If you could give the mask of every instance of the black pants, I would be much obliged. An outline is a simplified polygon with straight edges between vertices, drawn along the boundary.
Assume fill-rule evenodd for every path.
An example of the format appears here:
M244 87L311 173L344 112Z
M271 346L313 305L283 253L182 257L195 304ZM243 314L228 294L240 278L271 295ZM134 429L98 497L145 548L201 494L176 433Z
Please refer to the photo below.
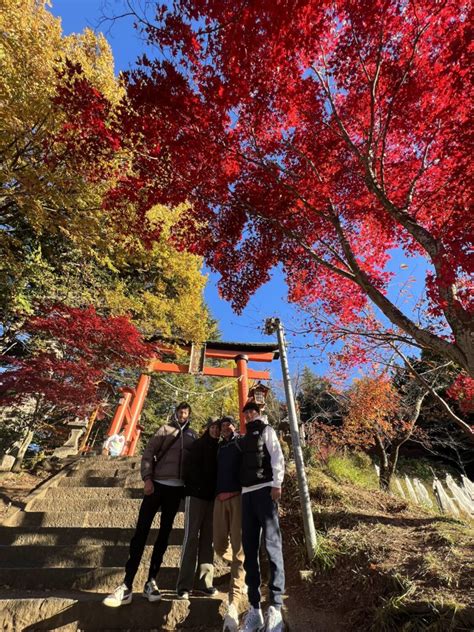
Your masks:
M270 578L269 587L271 604L281 607L285 581L282 548L282 542L278 516L278 505L271 497L271 487L265 487L255 491L242 493L242 542L244 553L244 567L246 575L246 583L248 587L248 598L251 605L259 608L261 599L260 586L261 582L259 558L260 541L262 534L270 566Z
M148 577L149 580L156 577L162 563L164 554L168 546L168 542L175 516L178 511L183 495L183 488L170 486L154 482L154 494L144 496L140 509L135 533L130 543L129 558L125 567L125 576L124 583L132 590L133 581L137 572L152 524L156 513L161 509L161 516L159 532L153 549Z

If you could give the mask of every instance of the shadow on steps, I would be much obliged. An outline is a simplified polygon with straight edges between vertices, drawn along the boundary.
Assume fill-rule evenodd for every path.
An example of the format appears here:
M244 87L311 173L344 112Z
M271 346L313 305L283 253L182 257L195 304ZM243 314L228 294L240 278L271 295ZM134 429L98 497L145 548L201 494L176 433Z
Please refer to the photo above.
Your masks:
M3 614L2 628L4 632L32 632L38 630L78 630L90 632L94 630L137 630L137 621L141 630L166 630L202 628L210 630L222 626L222 617L219 611L222 598L192 597L189 601L173 599L171 593L165 594L161 601L151 604L138 593L134 593L132 604L118 608L108 608L102 604L104 593L66 593L62 596L56 592L54 597L45 597L43 591L26 596L23 590L22 598L16 599L10 597L0 601Z

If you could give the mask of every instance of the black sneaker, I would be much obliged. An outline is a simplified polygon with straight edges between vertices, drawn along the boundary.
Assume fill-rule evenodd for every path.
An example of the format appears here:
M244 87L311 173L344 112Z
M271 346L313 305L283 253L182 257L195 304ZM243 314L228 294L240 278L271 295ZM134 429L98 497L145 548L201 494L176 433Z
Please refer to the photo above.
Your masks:
M208 595L206 596L211 596L215 595L218 592L217 589L213 586L206 588L200 588L195 590L194 592L201 594Z
M144 588L143 593L143 597L147 598L149 602L154 602L158 601L163 597L159 590L155 579L151 579L146 582Z
M183 590L179 590L176 594L178 599L183 600L189 600L189 591Z

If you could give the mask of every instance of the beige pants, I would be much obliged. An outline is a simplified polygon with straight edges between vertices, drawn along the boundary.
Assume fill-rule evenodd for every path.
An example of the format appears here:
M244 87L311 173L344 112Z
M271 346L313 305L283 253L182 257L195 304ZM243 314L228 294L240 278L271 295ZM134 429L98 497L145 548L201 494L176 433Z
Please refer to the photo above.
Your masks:
M214 503L213 526L213 536L214 548L217 555L224 557L229 547L229 538L232 551L231 570L231 577L229 593L229 603L238 601L242 593L242 589L244 585L243 553L241 535L242 522L241 515L241 496L240 494L222 502L216 498Z

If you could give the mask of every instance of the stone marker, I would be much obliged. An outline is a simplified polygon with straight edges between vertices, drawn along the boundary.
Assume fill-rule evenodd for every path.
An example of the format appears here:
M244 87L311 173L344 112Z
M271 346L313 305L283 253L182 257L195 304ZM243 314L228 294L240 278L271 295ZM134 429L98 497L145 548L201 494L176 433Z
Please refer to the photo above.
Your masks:
M79 444L81 436L84 434L87 424L87 420L83 420L76 418L75 420L66 424L71 428L70 435L64 445L54 450L53 456L60 458L65 458L69 456L73 456L79 454Z

